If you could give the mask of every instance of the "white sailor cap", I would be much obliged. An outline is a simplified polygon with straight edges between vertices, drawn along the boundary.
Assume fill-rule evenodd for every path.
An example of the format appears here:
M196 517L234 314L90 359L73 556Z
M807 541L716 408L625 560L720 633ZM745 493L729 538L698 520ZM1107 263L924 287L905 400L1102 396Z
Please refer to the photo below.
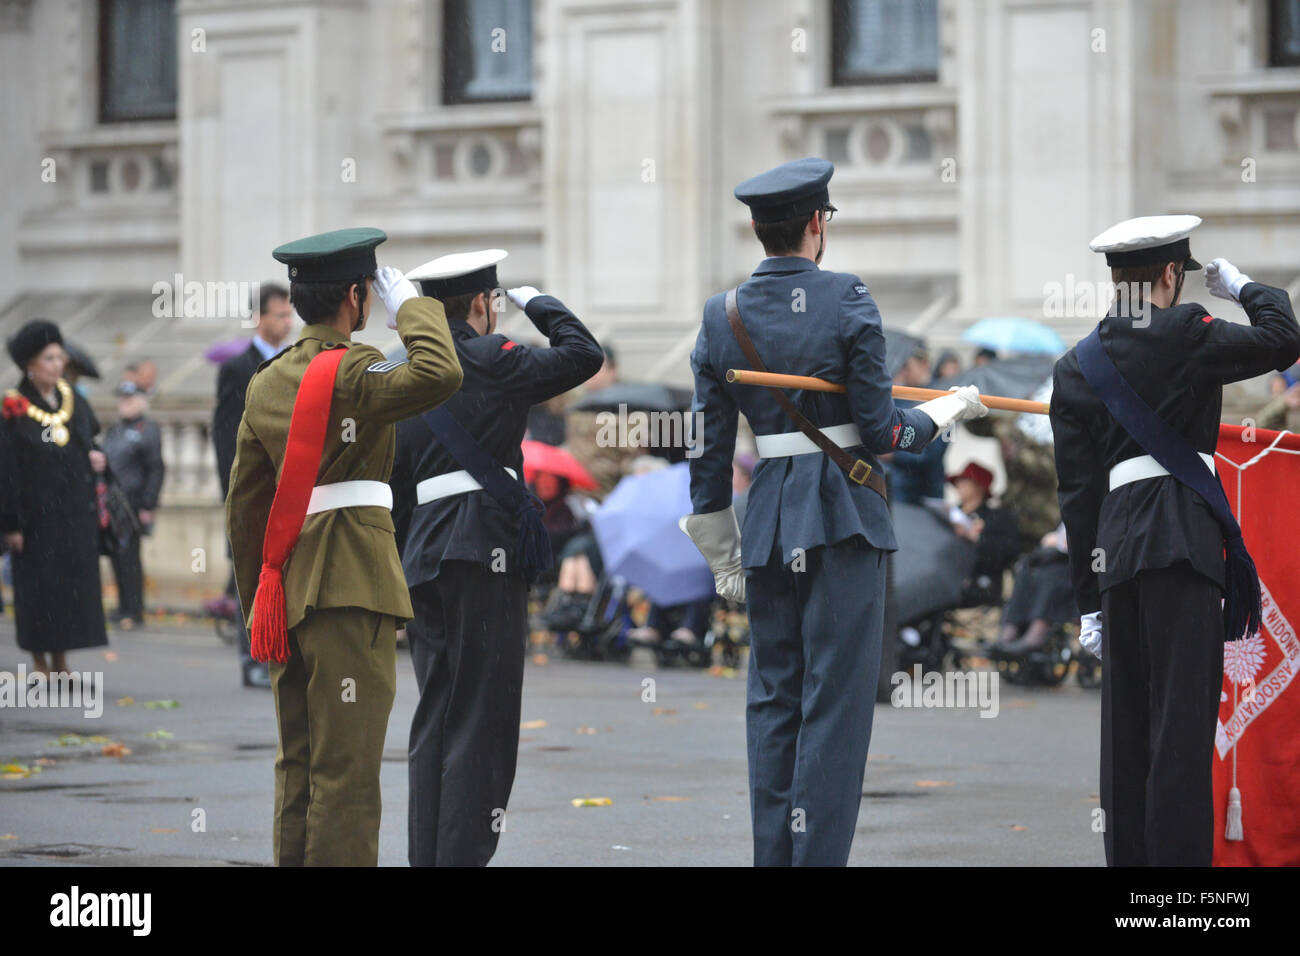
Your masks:
M1126 220L1109 228L1094 238L1090 244L1091 251L1105 253L1108 266L1114 268L1172 262L1181 263L1186 270L1200 270L1202 265L1191 256L1188 236L1203 221L1195 215L1165 215L1140 217Z
M508 253L500 249L488 249L471 252L446 255L422 264L407 274L406 279L420 283L423 294L442 300L461 295L487 291L498 287L496 265L507 257Z

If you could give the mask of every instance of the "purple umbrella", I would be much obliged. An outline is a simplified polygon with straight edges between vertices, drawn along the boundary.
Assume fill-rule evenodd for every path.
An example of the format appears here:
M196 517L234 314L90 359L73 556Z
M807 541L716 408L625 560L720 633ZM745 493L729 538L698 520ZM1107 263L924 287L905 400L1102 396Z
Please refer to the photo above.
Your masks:
M247 338L239 338L216 343L211 346L205 351L204 356L207 360L216 364L221 364L246 350L249 346L251 340Z
M623 478L593 517L593 525L606 569L644 591L657 606L672 606L706 598L714 594L714 577L692 540L678 528L678 519L692 511L689 489L689 469L685 462L643 474Z

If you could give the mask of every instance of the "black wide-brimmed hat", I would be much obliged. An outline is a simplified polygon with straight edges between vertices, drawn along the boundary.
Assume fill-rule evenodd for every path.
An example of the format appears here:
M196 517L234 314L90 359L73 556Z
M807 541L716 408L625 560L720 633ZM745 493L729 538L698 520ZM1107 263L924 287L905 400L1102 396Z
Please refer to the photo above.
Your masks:
M7 342L7 348L10 355L19 368L25 370L29 362L51 344L64 344L58 327L54 323L44 319L33 319L21 327Z

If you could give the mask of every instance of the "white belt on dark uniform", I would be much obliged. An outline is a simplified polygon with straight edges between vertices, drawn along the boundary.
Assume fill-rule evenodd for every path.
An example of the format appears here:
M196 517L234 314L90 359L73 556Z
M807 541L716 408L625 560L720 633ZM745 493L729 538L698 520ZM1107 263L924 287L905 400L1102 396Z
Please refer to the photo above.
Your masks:
M1121 461L1109 471L1109 490L1113 490L1128 483L1144 479L1168 475L1171 474L1150 455L1143 455ZM1211 473L1215 473L1214 456L1204 453L1198 453L1209 469Z
M393 502L391 488L387 483L373 480L354 480L314 486L307 510L308 515L341 508L365 506L381 507L391 511Z
M755 436L756 450L760 458L780 458L821 452L822 449L801 431ZM854 447L863 444L857 424L849 423L821 428L822 432L837 445L842 448Z
M417 504L425 504L441 498L477 490L481 490L482 486L466 471L463 470L436 476L420 481L416 486ZM518 474L512 469L506 467L505 471L514 479Z

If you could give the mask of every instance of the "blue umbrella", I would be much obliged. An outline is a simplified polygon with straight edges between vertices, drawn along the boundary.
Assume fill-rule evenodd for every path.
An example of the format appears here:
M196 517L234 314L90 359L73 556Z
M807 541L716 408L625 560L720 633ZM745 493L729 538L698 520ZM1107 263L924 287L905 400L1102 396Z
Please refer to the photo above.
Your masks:
M1055 331L1042 323L1025 318L1008 316L987 318L977 321L962 334L963 341L1001 351L1050 354L1057 355L1065 351L1065 343Z
M689 489L688 463L680 463L644 474L625 477L608 496L592 520L606 570L644 591L655 604L667 607L707 598L714 593L714 578L706 562L690 538L678 528L678 519L692 511Z

